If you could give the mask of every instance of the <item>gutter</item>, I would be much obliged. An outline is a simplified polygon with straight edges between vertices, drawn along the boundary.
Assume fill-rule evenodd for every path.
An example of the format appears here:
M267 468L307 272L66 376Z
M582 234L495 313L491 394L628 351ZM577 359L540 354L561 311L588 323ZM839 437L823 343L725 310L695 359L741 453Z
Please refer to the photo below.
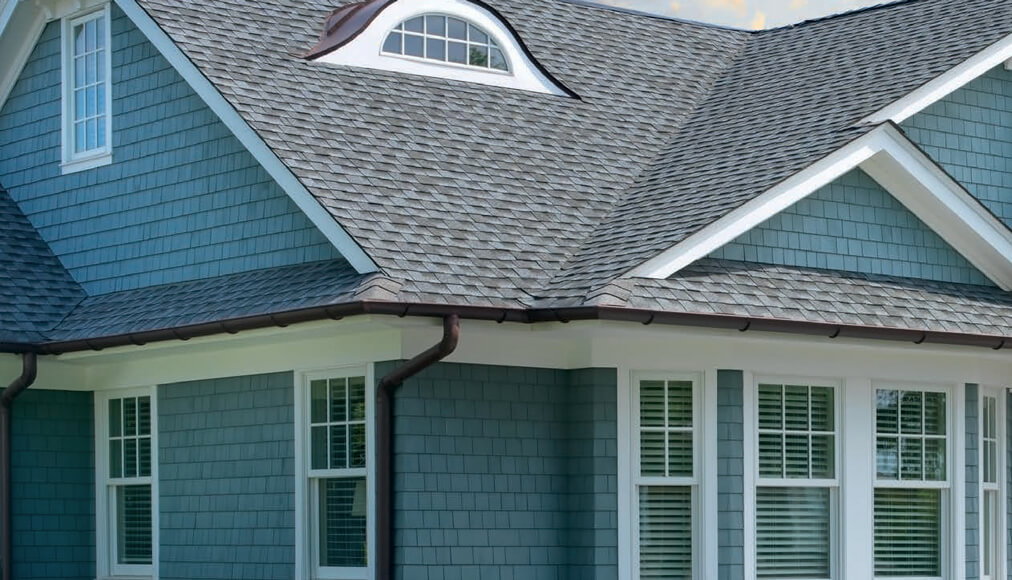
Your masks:
M918 330L895 329L883 327L799 321L730 315L657 312L652 310L598 306L540 309L509 307L460 306L443 304L359 301L337 305L310 308L269 315L259 315L228 320L98 338L48 342L39 344L0 342L0 353L53 355L126 346L139 346L156 342L182 340L268 328L329 319L337 320L356 315L391 315L401 317L443 317L454 315L470 320L531 324L551 322L612 321L748 331L763 331L827 337L882 340L925 344L979 347L999 350L1012 347L1012 336L988 335Z
M375 416L376 432L375 468L376 482L376 571L378 580L393 580L394 562L393 529L394 507L393 482L394 463L393 442L394 437L393 406L394 394L404 381L449 356L457 347L460 334L460 317L456 314L449 314L443 318L443 335L441 341L398 367L380 380L377 387Z
M13 540L12 536L11 487L12 476L11 427L11 413L14 400L34 383L37 375L37 356L33 353L23 355L22 374L11 383L0 395L0 579L5 580L13 580L12 567Z

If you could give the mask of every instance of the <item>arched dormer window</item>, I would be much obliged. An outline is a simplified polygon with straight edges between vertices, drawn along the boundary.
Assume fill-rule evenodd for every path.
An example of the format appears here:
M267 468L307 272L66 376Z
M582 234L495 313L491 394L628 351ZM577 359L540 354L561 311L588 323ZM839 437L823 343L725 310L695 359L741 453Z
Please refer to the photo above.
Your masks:
M304 56L315 62L443 78L564 96L577 97L537 61L510 24L489 5L477 0L363 0L335 10L328 17L319 43Z
M383 47L383 53L430 60L453 65L460 65L509 73L510 69L506 56L493 38L476 25L461 19L440 14L427 14L402 22L389 33Z

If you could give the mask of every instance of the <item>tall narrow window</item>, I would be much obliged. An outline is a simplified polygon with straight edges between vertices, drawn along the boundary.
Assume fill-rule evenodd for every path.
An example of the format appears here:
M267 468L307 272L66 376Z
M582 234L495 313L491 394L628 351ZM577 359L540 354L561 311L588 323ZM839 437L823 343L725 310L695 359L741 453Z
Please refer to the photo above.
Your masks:
M834 564L835 509L838 486L836 461L837 453L836 391L833 387L798 384L759 383L757 396L758 458L758 474L756 492L756 568L757 578L827 579L833 577Z
M313 578L366 578L369 555L369 536L367 428L368 402L365 376L337 376L312 377L306 390L308 417L306 428L307 445L308 505L310 515L307 519L311 540L309 552L312 562Z
M111 128L111 82L110 26L109 7L79 17L65 20L63 31L64 36L63 153L64 171L70 171L92 167L107 162L111 150L110 136Z
M1001 510L1002 505L1000 491L1001 458L998 426L999 410L997 396L984 395L981 400L981 477L982 487L981 506L982 580L995 580L1001 572L1000 561L1001 549L999 542L1003 540Z
M99 510L100 526L105 532L100 534L98 567L110 576L150 577L154 574L156 497L153 491L156 468L154 413L154 400L150 389L128 393L100 396L96 403L101 436L98 440L99 472Z
M637 409L634 425L638 444L638 475L634 479L638 501L638 523L636 527L638 554L638 579L693 579L696 548L692 542L696 525L695 508L698 494L697 441L696 431L698 427L697 381L690 379L658 379L637 381Z
M948 463L948 398L945 392L926 390L878 389L876 393L876 460L877 474L874 497L874 525L875 571L878 577L934 578L943 577L944 555L947 549L944 533L947 525L946 510L950 485Z

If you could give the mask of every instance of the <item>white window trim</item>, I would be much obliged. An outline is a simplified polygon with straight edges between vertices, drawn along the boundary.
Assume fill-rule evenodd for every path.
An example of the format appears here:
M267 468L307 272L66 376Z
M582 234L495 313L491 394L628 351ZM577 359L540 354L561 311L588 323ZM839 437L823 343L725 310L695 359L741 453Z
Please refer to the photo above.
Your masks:
M95 392L94 401L95 424L96 510L96 565L97 575L100 580L132 580L136 579L157 580L159 565L159 547L160 543L158 433L157 392L156 386ZM113 481L108 477L109 461L108 430L109 426L108 405L110 399L149 396L151 403L151 451L152 457L151 476L147 478L136 478L129 481L140 484L150 483L152 499L152 565L145 566L116 564L113 555L114 543L112 539L115 529L115 519L111 512L112 506L109 500L109 486Z
M831 578L842 578L841 547L844 536L843 524L846 518L841 518L840 514L849 512L843 505L844 496L842 492L843 472L843 381L836 379L796 376L755 375L747 374L743 396L743 417L745 458L744 462L745 542L746 549L745 580L754 580L758 577L757 564L757 487L808 487L829 488L831 492L830 524L831 528ZM760 384L830 387L834 388L834 410L835 432L834 449L836 460L835 469L836 479L802 479L762 478L759 473L758 389Z
M61 145L62 154L61 173L68 174L111 164L113 135L112 130L112 37L111 32L112 24L110 4L106 3L101 8L64 17L61 22L61 62L62 88ZM72 33L74 26L98 17L105 17L105 43L104 60L102 64L105 68L105 118L106 144L101 148L78 154L74 153L73 80L73 42Z
M536 65L506 24L484 8L466 0L432 0L427 2L396 2L381 11L369 25L355 38L331 53L321 56L317 62L382 70L407 74L421 75L562 96L571 96ZM450 66L427 59L407 58L382 52L382 47L389 33L400 23L415 17L434 13L455 17L473 23L493 38L505 55L510 67L509 73L466 66Z
M718 568L716 446L717 437L716 414L716 371L701 372L687 371L636 371L619 367L617 402L618 453L618 507L619 579L626 580L638 578L639 485L655 483L693 486L693 577L698 580L716 577ZM646 478L639 476L639 392L638 385L640 380L684 380L693 382L693 406L694 478Z
M965 397L955 396L963 391L955 386L901 381L876 381L872 383L870 414L873 446L877 443L876 396L878 390L892 390L946 393L947 404L947 445L946 482L878 480L876 467L877 455L873 452L870 459L872 478L870 495L867 499L868 508L874 515L874 492L877 488L942 489L941 558L942 577L899 577L900 580L945 580L962 578L965 572L965 478L956 476L965 471ZM872 566L874 571L874 543L873 534L870 542ZM897 578L885 578L876 576L874 580L897 580Z
M305 370L296 373L295 392L295 472L296 476L295 495L295 527L296 550L295 577L316 580L366 580L375 576L375 549L376 545L375 512L376 501L375 486L375 428L374 405L375 397L374 364L337 367L326 370ZM311 481L308 457L310 432L309 409L309 385L312 380L365 376L367 468L360 471L366 476L368 564L366 568L324 568L317 565L318 557L314 527L317 519L312 515L318 501ZM335 474L348 476L349 470L338 470Z
M985 387L980 385L978 399L980 438L978 464L980 470L978 504L980 508L978 525L980 542L979 565L982 580L995 580L1007 578L1008 561L1006 536L1008 528L1007 507L1007 471L1006 444L1008 435L1006 425L1007 392L1004 388ZM984 397L992 397L996 399L997 466L996 465L997 479L996 489L998 502L997 509L998 516L995 526L999 532L995 546L995 558L997 567L991 577L983 576L984 550L984 534L983 495L987 486L984 482L983 465L984 447L983 443Z
M478 28L492 39L503 54L507 62L507 71L486 67L452 62L385 51L383 44L378 48L380 57L398 58L417 63L426 63L460 69L464 69L481 73L488 73L511 76L514 68L505 51L493 36L476 24L464 21ZM438 11L421 12L418 16L438 16L460 20L461 18L452 14ZM440 37L432 37L427 33L414 33L408 32L409 35L420 36L424 39ZM394 33L393 29L387 32L387 36ZM385 35L384 44L387 37Z

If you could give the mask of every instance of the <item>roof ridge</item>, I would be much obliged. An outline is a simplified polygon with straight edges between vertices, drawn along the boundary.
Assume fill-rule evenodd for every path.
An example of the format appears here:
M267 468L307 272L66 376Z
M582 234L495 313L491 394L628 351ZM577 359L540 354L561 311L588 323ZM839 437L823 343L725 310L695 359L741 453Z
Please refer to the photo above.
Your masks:
M607 4L600 0L557 0L555 1L589 8L593 8L637 16L657 20L679 23L704 28L735 32L752 34L757 32L743 28L706 22L674 16L644 11L626 7Z
M805 20L771 28L754 31L756 33L764 33L792 29L820 23L828 21L834 21L870 12L895 8L906 5L922 2L926 3L931 0L881 0L880 3L814 18L810 18Z

